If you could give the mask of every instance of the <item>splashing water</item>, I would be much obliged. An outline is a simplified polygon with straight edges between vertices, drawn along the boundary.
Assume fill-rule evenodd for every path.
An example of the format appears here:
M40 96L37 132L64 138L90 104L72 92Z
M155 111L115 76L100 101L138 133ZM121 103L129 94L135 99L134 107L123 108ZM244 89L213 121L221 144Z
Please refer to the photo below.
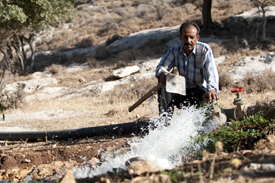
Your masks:
M196 136L199 132L197 131L204 131L203 126L200 125L205 121L206 117L205 115L206 109L203 108L197 109L191 106L191 107L180 110L171 120L169 126L165 127L163 123L159 122L154 123L159 123L154 130L150 130L148 134L143 138L135 138L129 143L131 151L125 154L117 154L115 158L105 157L106 161L99 166L95 167L88 167L74 168L73 170L75 178L82 178L91 177L104 174L109 171L113 171L113 169L127 169L125 162L131 158L136 157L153 162L160 170L171 169L175 167L183 164L182 157L188 153L185 149L192 147L193 150L200 150L200 145L194 146L191 136Z

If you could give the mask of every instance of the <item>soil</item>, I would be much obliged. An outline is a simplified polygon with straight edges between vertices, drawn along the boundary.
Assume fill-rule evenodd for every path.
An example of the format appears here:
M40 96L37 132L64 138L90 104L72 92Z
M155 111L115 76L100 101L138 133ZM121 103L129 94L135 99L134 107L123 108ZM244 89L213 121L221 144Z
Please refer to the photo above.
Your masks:
M95 164L102 160L102 153L112 155L113 151L118 149L126 151L128 146L127 140L131 139L131 136L120 137L116 136L111 138L107 136L100 137L83 139L68 141L57 141L37 142L29 143L21 141L11 142L2 142L1 155L0 157L1 161L0 171L1 175L1 180L12 181L22 181L31 175L32 179L41 180L53 180L63 177L68 168L84 166L87 164ZM178 171L182 172L179 176L170 176L177 180L184 180L187 182L213 182L214 180L218 182L224 181L243 182L275 182L274 169L267 171L262 170L258 171L250 168L251 164L265 164L275 162L275 149L268 148L266 140L258 141L258 149L254 150L244 150L231 153L222 152L215 154L210 154L201 160L196 160L191 163L192 157L185 156L185 165L174 168L174 172ZM140 175L131 175L127 173L115 175L111 174L107 174L91 178L79 179L78 182L98 182L101 177L106 177L113 182L128 182L138 177L143 178L154 175L159 175L154 172L148 172ZM232 163L233 158L241 161L241 164L236 163ZM212 178L210 178L211 170L212 165L214 168L214 173ZM203 172L201 177L198 172ZM215 156L214 167L213 165L214 157Z
M0 150L0 181L4 180L17 182L31 179L39 180L55 180L63 177L68 170L73 167L90 166L89 164L96 164L103 161L102 157L102 153L113 155L114 150L120 149L122 153L128 151L128 140L131 140L132 136L128 136L100 136L82 139L70 139L63 141L58 141L52 140L36 142L29 142L28 140L14 141L0 141L1 145ZM51 107L56 110L61 108L64 110L69 110L73 104L75 108L94 111L86 115L69 117L62 119L46 119L20 120L0 125L3 126L13 127L20 126L26 128L34 128L40 130L50 130L67 129L109 125L148 119L155 116L157 112L155 101L142 104L134 113L125 112L129 106L135 102L136 98L128 102L121 104L114 108L112 103L97 104L101 101L89 101L96 99L93 97L86 97L86 98L74 100L73 102L67 101L67 105L61 107L57 101L38 101L35 103L27 104L22 108L17 109L20 113L41 111L45 110L45 106ZM275 162L275 150L266 146L262 140L262 147L254 150L244 150L231 153L218 153L215 158L215 162L213 166L213 154L202 161L191 161L192 157L187 158L186 162L183 166L174 168L170 176L177 182L184 180L187 182L225 182L275 182L274 170L268 171L255 171L248 168L252 163L259 164L269 162ZM91 178L79 179L78 182L100 182L100 177L106 177L113 182L128 182L133 181L147 182L151 176L159 176L159 174L154 172L148 172L140 175L127 173L121 174L107 174ZM242 96L246 99L246 104L250 105L261 99L268 98L272 101L273 91L269 91L267 95L252 93L249 94L244 92ZM236 96L227 90L222 90L219 104L226 108L234 107L233 101ZM235 157L243 162L239 167L234 167L231 162ZM212 179L210 177L211 167L215 167ZM98 74L97 77L106 78L106 71L102 76ZM183 172L176 177L174 172L178 171ZM77 80L78 76L71 76L73 81ZM198 172L202 172L202 176L198 176ZM12 110L6 113L11 113L16 112ZM92 70L83 73L92 72ZM159 179L158 182L163 182ZM138 118L135 116L140 115Z
M58 141L52 140L36 142L29 142L28 140L14 141L0 141L0 181L12 181L16 182L21 181L33 179L38 180L55 180L63 177L68 170L73 167L90 166L89 164L96 164L103 161L102 157L102 153L113 155L114 150L120 150L122 153L128 151L128 140L132 139L131 135L127 136L100 136L82 139L70 139L62 141ZM129 106L135 102L136 98L128 102L121 104L114 108L112 104L100 104L96 105L97 101L90 102L91 98L96 99L93 97L86 97L72 102L68 101L66 106L60 106L57 101L38 101L35 103L27 104L22 108L17 109L17 113L42 111L46 108L42 106L54 107L51 109L71 109L71 107L93 111L91 114L60 119L39 119L15 121L5 124L0 125L14 127L21 125L25 128L34 128L40 130L50 130L67 129L109 125L148 119L152 117L156 114L156 101L145 103L141 106L133 113L124 112ZM255 171L248 168L252 163L259 164L269 162L275 162L274 149L266 146L264 141L261 141L262 146L257 149L251 150L244 150L231 153L218 153L215 158L213 178L210 178L211 166L213 163L213 154L201 161L192 161L192 157L187 158L186 162L183 166L174 168L174 172L178 171L183 172L177 176L170 172L170 176L178 182L184 180L187 182L211 182L215 181L220 182L224 181L231 182L275 182L274 170L268 171ZM157 176L160 174L153 172L148 172L140 175L127 173L121 174L107 174L96 177L76 180L79 182L99 182L100 177L106 177L113 182L127 182L139 180L142 182L148 181L151 176ZM227 90L222 90L219 104L226 108L234 107L233 101L236 96ZM265 95L252 93L248 94L244 92L242 96L246 99L246 104L252 104L265 97L271 99L275 92L271 91ZM235 157L243 162L239 167L234 167L231 162ZM106 72L102 76L98 74L97 77L106 78ZM198 176L198 172L202 172L202 176ZM16 111L7 111L7 113L12 113ZM76 80L77 76L74 79L71 75L72 80ZM84 72L94 72L92 70ZM137 113L141 116L136 117Z

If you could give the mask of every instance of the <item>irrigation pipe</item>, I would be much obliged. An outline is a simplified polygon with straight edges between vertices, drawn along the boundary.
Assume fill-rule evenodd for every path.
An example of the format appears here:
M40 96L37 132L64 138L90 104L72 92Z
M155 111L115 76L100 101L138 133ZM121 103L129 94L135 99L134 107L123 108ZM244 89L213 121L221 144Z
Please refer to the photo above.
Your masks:
M110 136L117 135L127 135L132 134L145 133L148 131L149 121L145 120L146 121L139 121L127 123L113 125L93 127L74 129L63 130L45 131L34 131L12 132L0 132L0 140L8 140L12 141L25 140L31 141L48 140L67 140L70 138L78 139L81 138L100 136L106 135Z

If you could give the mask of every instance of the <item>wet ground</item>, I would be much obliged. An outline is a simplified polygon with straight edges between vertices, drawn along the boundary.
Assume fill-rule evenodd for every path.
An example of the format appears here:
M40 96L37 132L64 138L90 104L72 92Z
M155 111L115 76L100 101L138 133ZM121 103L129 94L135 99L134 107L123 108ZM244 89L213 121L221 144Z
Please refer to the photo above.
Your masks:
M28 175L33 175L34 178L39 179L50 179L57 175L58 171L65 166L68 167L78 167L86 163L93 161L100 161L102 153L111 154L114 150L127 148L127 137L112 137L112 138L101 136L102 137L65 141L58 141L36 142L18 141L14 142L10 141L2 141L0 160L1 160L0 169L1 180L13 181L21 181ZM35 170L40 170L36 173L33 173ZM43 170L41 172L41 165Z
M38 142L16 141L1 141L0 160L1 160L0 169L0 181L14 181L16 182L26 180L55 180L63 177L68 170L74 167L88 166L95 165L104 161L103 154L110 156L114 156L114 151L118 151L122 154L128 152L129 142L132 138L130 135L121 137L117 136L110 137L104 136L93 138L80 139L64 141L48 141ZM185 164L168 171L162 171L162 173L170 174L170 178L176 182L184 181L189 182L275 182L275 149L266 140L262 140L257 143L255 150L244 150L231 153L222 152L215 154L208 153L204 155L203 159L193 161L193 156L187 156L183 157ZM120 173L108 173L98 176L76 180L79 182L100 182L100 177L106 177L112 182L154 182L153 179L159 182L165 182L163 177L159 177L159 172L150 172L131 175L127 171Z

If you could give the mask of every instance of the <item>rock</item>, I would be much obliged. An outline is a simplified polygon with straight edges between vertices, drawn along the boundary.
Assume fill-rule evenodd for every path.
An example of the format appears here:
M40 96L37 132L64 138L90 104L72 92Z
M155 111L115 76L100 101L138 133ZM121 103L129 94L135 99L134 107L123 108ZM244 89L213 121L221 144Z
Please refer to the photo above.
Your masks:
M62 179L60 183L75 183L76 181L73 175L73 173L72 169L68 169L66 173Z
M45 78L41 79L35 79L24 81L15 82L11 84L7 84L2 92L3 94L4 92L11 93L16 93L14 92L18 91L18 86L23 85L24 85L23 91L26 93L31 93L36 91L43 87L48 86L57 85L58 83L58 81L54 78Z
M250 31L254 29L255 31L258 29L257 24L259 23L257 23L262 16L262 12L260 10L260 17L258 12L259 12L258 8L254 8L254 9L245 12L241 14L229 17L229 19L227 23L226 24L227 27L231 32L236 33L247 31ZM274 22L275 10L275 6L267 6L266 8L265 6L266 14L266 18L269 24L273 22ZM270 27L270 31L271 30L274 28ZM268 30L268 28L265 29Z
M90 161L89 161L92 166L98 165L97 164L101 161L97 158L93 157Z
M99 182L100 183L110 183L110 180L109 179L104 177L100 177Z
M19 180L23 180L27 175L31 173L34 168L35 167L32 167L28 169L24 169L19 171L18 172L16 175L16 176Z
M235 158L231 160L231 165L233 169L240 169L238 168L242 165L242 161L240 159L236 158Z
M161 58L157 59L151 60L141 63L139 66L140 70L140 73L144 74L145 73L150 72L155 73L155 70L157 65L160 61Z
M269 44L268 47L270 51L274 51L275 49L275 45L273 44Z
M4 173L3 178L6 179L10 179L15 177L17 171L18 172L20 169L17 167L12 167L14 168L7 169Z
M267 69L273 69L271 70L275 71L275 60L274 53L270 52L272 53L264 54L262 54L258 56L246 57L243 58L235 62L234 64L235 68L229 71L228 70L229 75L230 75L234 82L238 82L241 80L242 80L249 74L252 76L261 75L263 71L264 71Z
M134 33L125 36L109 45L108 45L107 49L111 51L111 54L120 52L120 51L129 49L131 46L133 49L137 49L143 46L148 43L148 40L153 39L151 40L158 39L160 40L165 39L170 39L178 37L178 32L180 25L176 25L178 26L170 27L166 27L155 29L148 29L144 30Z
M38 79L47 78L51 78L52 76L52 74L50 72L46 71L42 72L36 72L32 74L33 79Z
M25 159L21 161L24 163L30 163L32 161L29 159Z
M250 163L250 164L244 167L244 171L252 172L263 173L270 173L275 171L275 164L271 163Z
M172 183L171 180L170 176L165 174L152 174L149 178L147 177L136 177L131 180L131 183Z
M224 146L224 144L220 141L216 141L215 143L215 147L218 152L223 152Z
M215 62L217 66L225 61L225 56L222 56L214 58Z
M91 68L88 66L88 63L84 63L80 65L73 64L68 66L69 68L65 70L65 72L70 73L82 72L81 71Z
M159 171L158 167L153 163L150 161L143 160L139 159L140 160L131 162L129 168L128 166L128 171L130 174L134 174L141 175L142 173L149 172L155 172Z
M64 92L65 94L67 88L63 87L46 87L42 88L42 89L38 91L33 94L29 95L26 96L25 99L26 102L34 100L38 100L51 99L56 98L60 96L64 95Z
M223 24L219 21L217 21L217 20L213 22L214 25L220 29L224 29L225 28Z
M80 83L85 83L86 81L82 76L79 80Z
M150 180L153 182L162 183L172 183L171 180L170 176L166 174L154 174L150 176L149 179Z
M267 53L265 59L265 63L269 63L269 64L273 62L274 64L275 62L275 52L269 52L271 53Z
M118 69L113 71L113 75L117 78L123 78L127 76L131 75L140 71L140 68L138 66L134 65L135 66L130 66L123 68Z
M146 177L136 177L132 179L131 182L132 183L145 183L147 179Z
M205 149L201 152L201 153L203 157L202 161L203 160L204 161L208 159L211 153L209 152Z
M249 48L249 44L247 40L246 39L242 39L241 43L242 43L243 48Z

